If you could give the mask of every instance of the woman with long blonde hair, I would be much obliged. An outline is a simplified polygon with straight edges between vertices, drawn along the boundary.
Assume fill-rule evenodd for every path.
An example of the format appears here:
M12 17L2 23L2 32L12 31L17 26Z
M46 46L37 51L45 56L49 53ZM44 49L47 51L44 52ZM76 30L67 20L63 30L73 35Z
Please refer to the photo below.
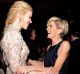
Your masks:
M22 28L23 29L27 29L27 27L28 27L31 22L32 24L31 16L32 18L32 13L33 11L31 5L30 6L27 2L23 1L17 1L15 2L14 2L10 9L8 13L7 18L5 22L4 32L3 37L1 41L1 45L3 52L3 58L7 66L7 73L5 74L14 74L15 70L19 67L21 66L25 66L26 64L26 60L29 53L29 50L24 40L23 39L23 38L20 32Z

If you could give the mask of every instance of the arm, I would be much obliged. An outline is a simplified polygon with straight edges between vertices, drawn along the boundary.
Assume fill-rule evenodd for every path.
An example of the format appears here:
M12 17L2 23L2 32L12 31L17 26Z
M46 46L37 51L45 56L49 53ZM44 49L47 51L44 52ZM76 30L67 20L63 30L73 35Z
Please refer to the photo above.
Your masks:
M33 66L37 66L44 67L44 63L40 61L30 60L29 59L28 63Z
M63 64L68 56L69 51L70 49L70 45L68 41L64 41L60 46L59 50L57 54L58 54L57 60L56 61L54 67L52 67L52 71L55 72L59 72Z
M50 68L46 68L37 66L22 66L18 68L15 72L15 74L25 74L29 73L34 74L50 74L49 71L50 73L51 67Z

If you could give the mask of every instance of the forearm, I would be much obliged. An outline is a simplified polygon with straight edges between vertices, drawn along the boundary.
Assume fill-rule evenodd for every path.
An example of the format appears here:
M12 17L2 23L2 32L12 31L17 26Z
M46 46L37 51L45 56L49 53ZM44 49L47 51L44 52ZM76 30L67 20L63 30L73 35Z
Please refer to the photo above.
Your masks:
M18 68L15 73L16 74L18 74L23 73L21 74L26 73L36 72L40 74L49 74L53 73L51 74L55 73L51 71L51 67L46 68L46 67L33 66L23 66L19 68Z
M38 66L31 66L29 67L31 71L36 71L40 72L44 71L44 67Z
M31 60L29 60L29 64L33 66L37 66L44 67L44 63L39 61Z
M59 70L57 68L53 67L50 69L50 74L59 74Z

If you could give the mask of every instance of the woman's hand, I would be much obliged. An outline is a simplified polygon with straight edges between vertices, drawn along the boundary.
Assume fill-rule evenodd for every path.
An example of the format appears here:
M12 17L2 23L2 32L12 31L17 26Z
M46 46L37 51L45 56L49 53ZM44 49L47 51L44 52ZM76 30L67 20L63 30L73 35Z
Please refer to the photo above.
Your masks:
M43 67L44 66L43 62L33 60L29 60L28 63L29 64L33 66L38 66Z
M22 66L20 67L16 70L14 74L23 74L32 73L36 74L34 73L39 74L60 74L58 72L54 72L51 68L53 67L45 68L44 68L37 66Z
M37 66L22 66L18 68L17 68L14 74L25 74L31 72L43 72L43 70L44 68Z
M17 68L14 74L25 74L30 72L33 71L33 67L31 66L22 66L18 68Z

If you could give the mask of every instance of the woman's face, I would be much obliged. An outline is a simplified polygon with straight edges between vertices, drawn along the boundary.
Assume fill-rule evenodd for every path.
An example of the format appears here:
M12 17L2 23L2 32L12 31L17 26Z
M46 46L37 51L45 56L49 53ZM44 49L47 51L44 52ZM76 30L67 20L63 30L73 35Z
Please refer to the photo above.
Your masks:
M53 38L58 36L59 35L58 31L59 33L59 30L56 25L52 20L47 26L47 28L48 38L52 39Z
M32 24L31 16L32 18L32 11L27 11L27 13L26 13L22 16L21 23L21 28L26 29L28 28L26 27L28 27L31 22Z
M31 36L34 41L36 38L36 31L34 29L31 33Z

